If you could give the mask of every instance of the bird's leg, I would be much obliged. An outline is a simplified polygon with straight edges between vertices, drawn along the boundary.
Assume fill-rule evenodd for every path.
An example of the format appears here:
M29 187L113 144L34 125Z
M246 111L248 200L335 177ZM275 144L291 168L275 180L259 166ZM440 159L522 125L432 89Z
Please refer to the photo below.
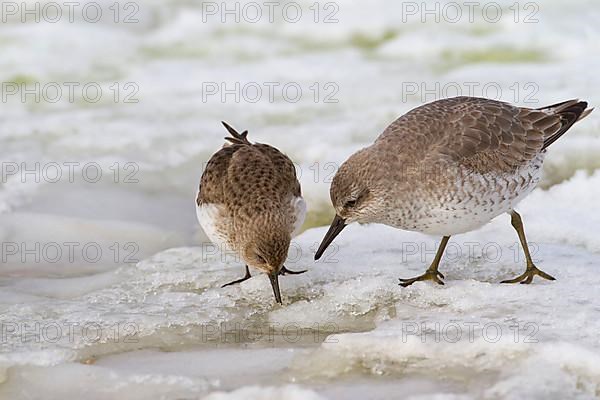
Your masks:
M532 261L524 231L523 224L520 216L516 211L512 211L511 216L511 224L517 232L520 240L520 242L525 254L527 264L526 271L522 274L513 279L503 281L500 283L513 283L530 284L536 274L537 275L548 280L555 280L554 277L537 268Z
M247 280L251 278L251 274L250 273L249 268L246 264L245 269L245 275L243 278L236 280L233 281L223 285L222 288L233 285L238 284Z
M435 258L430 266L423 275L414 278L406 279L400 278L400 286L406 287L418 281L431 280L441 285L444 285L443 281L439 278L444 278L444 275L438 271L438 267L442 257L444 251L450 237L451 236L444 236L437 251Z
M287 275L285 274L296 275L301 274L307 272L307 270L297 271L287 269L285 266L282 266L282 267L279 273L281 275Z

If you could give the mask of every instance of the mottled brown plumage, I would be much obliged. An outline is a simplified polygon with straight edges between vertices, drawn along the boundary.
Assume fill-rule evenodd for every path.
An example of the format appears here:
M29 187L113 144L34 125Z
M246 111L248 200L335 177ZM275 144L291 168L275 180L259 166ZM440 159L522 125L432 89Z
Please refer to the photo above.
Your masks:
M419 107L400 117L388 127L376 141L377 146L392 146L403 145L402 152L414 159L420 158L422 163L451 161L483 174L490 172L512 172L524 166L538 156L542 150L546 148L569 129L578 119L586 116L591 110L584 114L587 103L573 100L538 109L521 108L502 102L481 98L457 97L438 101Z
M348 223L382 223L402 229L443 236L447 238L451 235L476 229L502 213L513 213L514 206L534 189L539 181L546 148L561 136L575 123L591 113L586 102L572 100L537 109L521 108L502 102L481 98L457 97L433 102L414 109L392 122L372 145L355 153L341 166L333 180L330 194L337 216L316 255L318 259L329 243ZM523 230L519 219L513 216L513 227Z
M294 165L288 157L272 146L258 143L250 143L247 138L247 131L240 134L228 125L223 123L232 136L225 139L233 143L226 145L211 157L202 176L196 201L199 221L211 240L229 250L236 252L249 266L257 268L275 278L279 273L287 256L292 235L303 222L305 207Z

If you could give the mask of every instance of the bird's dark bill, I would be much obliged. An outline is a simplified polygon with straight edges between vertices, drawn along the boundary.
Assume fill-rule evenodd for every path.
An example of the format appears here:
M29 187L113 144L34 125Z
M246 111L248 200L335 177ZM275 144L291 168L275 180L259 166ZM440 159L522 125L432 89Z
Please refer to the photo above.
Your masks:
M276 273L270 274L268 275L271 283L275 298L277 303L282 304L281 293L280 295L279 279L278 281L279 276L278 272L274 272Z
M339 216L337 214L332 222L330 227L326 234L315 255L315 260L319 259L327 248L333 241L336 237L346 226L345 220Z

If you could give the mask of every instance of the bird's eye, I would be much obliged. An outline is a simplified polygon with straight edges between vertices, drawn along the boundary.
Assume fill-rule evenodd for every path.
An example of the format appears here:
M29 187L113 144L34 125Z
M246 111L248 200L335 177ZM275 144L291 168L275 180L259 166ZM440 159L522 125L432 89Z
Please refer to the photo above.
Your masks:
M346 203L344 207L347 208L352 208L356 205L357 201L358 200L351 200L347 202Z

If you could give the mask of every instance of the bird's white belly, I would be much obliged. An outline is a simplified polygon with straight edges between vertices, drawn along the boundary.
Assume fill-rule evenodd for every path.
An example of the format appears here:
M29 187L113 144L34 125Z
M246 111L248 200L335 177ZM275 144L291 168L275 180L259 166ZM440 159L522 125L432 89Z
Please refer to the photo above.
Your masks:
M415 224L417 231L432 235L448 236L471 231L479 228L489 222L494 218L506 212L511 211L518 201L502 201L491 207L476 203L471 205L462 203L458 208L450 204L447 208L440 208L433 210L432 214L422 218L419 222Z
M540 158L527 167L510 176L483 176L471 175L469 182L459 182L461 189L442 201L432 201L423 208L422 212L415 213L411 221L403 221L403 229L411 230L433 235L445 236L468 232L479 228L501 214L512 211L516 205L536 187L541 177L541 164L542 158Z
M303 225L306 215L307 210L307 206L305 200L301 197L294 197L291 203L293 212L295 216L295 221L293 227L292 236L297 235L300 231L302 225Z
M202 204L196 208L197 218L199 222L210 241L219 247L222 252L229 249L227 237L224 227L225 223L223 214L221 211L221 206L214 204Z

